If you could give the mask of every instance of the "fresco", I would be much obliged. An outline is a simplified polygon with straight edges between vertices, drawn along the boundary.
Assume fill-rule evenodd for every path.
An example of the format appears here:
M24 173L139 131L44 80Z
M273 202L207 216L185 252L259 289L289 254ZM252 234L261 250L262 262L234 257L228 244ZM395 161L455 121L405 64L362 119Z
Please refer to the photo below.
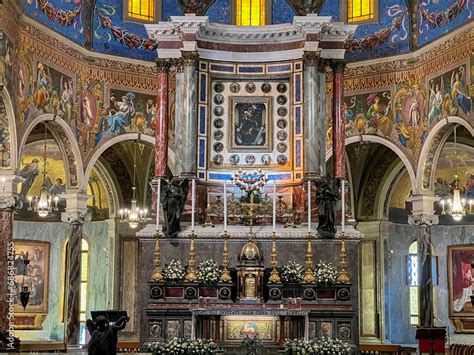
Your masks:
M100 219L103 220L108 218L109 213L109 209L107 195L107 191L100 177L94 168L88 181L87 188L87 194L93 197L88 200L88 210L91 214L93 219L96 220Z
M422 46L436 39L458 27L470 20L472 16L470 1L468 0L445 0L441 1L437 0L422 0L419 4L418 18L419 34L419 45Z
M0 97L0 168L7 168L11 167L11 139L10 134L9 123L4 102L2 97Z
M25 14L44 24L73 41L82 45L84 42L84 38L83 34L84 30L83 21L83 2L80 0L24 0L24 8Z
M16 53L13 42L7 36L5 33L0 31L0 81L7 89L9 93L14 93L14 77L16 58ZM11 94L11 99L14 100L14 95Z

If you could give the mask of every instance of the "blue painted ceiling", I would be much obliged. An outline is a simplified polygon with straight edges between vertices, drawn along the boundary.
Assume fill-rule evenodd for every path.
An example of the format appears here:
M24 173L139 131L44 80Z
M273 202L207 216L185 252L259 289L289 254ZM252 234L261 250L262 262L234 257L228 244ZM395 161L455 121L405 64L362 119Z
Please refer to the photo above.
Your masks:
M348 52L346 56L348 60L355 60L402 54L427 44L471 20L472 5L466 0L379 0L378 23L359 25L353 40L348 43ZM23 0L26 15L40 22L73 41L94 51L137 59L152 60L156 58L156 43L148 38L144 25L125 21L123 17L123 0ZM209 16L210 21L226 24L231 24L230 0L216 0L212 2L201 0L207 7L204 14ZM295 6L290 6L289 2L294 2L298 0L272 0L272 23L277 24L291 22L295 13ZM183 0L161 0L162 21L174 15L183 15L183 9L189 8L191 1ZM319 15L332 16L336 22L340 19L340 0L313 0L313 4L319 4ZM407 3L417 3L411 7L411 12L415 14L415 24L409 24L410 12ZM87 5L96 2L93 8Z

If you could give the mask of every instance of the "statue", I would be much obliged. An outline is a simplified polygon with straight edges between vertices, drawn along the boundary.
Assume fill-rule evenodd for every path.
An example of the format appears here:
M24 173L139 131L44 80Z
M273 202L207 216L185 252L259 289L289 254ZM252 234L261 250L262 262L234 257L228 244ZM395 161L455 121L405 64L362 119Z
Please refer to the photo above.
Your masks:
M177 177L173 177L170 182L163 180L161 186L161 202L163 209L165 222L163 228L163 232L167 238L175 238L180 230L180 219L188 193L189 187L188 178L181 181Z
M117 351L116 347L118 338L117 337L118 331L124 329L129 320L129 316L123 316L111 325L105 316L101 315L96 318L95 322L89 319L86 321L86 325L91 337L88 346L88 355L115 355Z
M319 224L317 230L320 236L325 239L334 239L336 234L335 221L336 212L335 214L336 201L339 199L339 194L338 190L339 186L339 180L326 177L324 177L316 181L317 188L316 201L318 205Z

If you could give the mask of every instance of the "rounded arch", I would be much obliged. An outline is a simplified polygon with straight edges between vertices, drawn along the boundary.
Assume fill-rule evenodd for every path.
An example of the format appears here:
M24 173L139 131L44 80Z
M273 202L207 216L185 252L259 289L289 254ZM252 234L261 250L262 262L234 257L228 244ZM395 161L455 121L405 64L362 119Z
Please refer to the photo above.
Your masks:
M437 158L436 152L443 147L442 146L441 141L445 142L450 132L449 126L453 124L458 124L466 128L473 137L474 135L474 128L463 118L456 116L449 116L446 118L436 123L431 129L423 145L421 150L416 173L417 178L416 183L416 191L427 190L432 189L432 180L433 168L435 168Z
M16 126L15 113L12 101L8 91L5 86L0 93L3 107L0 108L5 111L0 113L0 115L5 115L6 120L8 123L8 128L9 152L10 156L9 158L10 162L9 166L3 167L1 168L9 168L14 171L17 167L18 158L17 131Z
M107 191L107 198L109 210L109 218L111 218L116 215L116 214L119 209L120 203L121 203L118 191L117 190L116 185L112 177L109 173L105 166L104 166L100 160L97 160L95 166L96 171L105 187Z
M24 129L22 134L19 146L18 157L21 158L22 152L28 138L34 127L43 122L47 122L52 134L61 150L66 164L66 182L68 188L76 188L84 186L84 173L81 153L75 136L70 126L62 119L52 114L42 114L31 121Z
M394 188L400 179L404 170L404 165L401 161L392 169L391 169L388 175L384 181L377 197L378 199L377 211L377 215L379 219L388 219L389 213L390 203L394 193Z
M409 175L413 191L416 186L416 178L414 169L410 161L403 151L391 141L385 138L379 136L373 135L359 135L346 138L345 143L345 147L353 143L357 143L362 141L366 142L370 142L377 143L381 144L392 150L401 160L406 168ZM326 153L326 162L331 158L332 154L332 149Z
M116 144L125 141L133 140L138 140L150 145L154 148L155 144L155 138L150 136L139 133L127 133L117 136L116 136L107 141L97 149L96 149L92 155L88 160L84 175L84 182L82 188L86 188L86 184L95 165L99 158L107 149Z

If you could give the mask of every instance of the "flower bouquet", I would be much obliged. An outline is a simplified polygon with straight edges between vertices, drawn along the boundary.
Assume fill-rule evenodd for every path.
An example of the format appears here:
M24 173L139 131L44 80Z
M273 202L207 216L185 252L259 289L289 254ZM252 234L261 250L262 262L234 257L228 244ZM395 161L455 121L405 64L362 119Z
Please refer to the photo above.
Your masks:
M168 355L175 354L210 354L218 347L212 340L199 338L194 340L190 340L185 338L178 338L174 338L156 342L148 343L147 349L154 355L164 354Z
M166 264L163 270L163 275L165 280L171 282L176 282L184 279L185 275L185 267L183 266L181 261L179 260L172 259L168 264Z
M280 274L281 278L284 283L299 283L303 280L304 274L304 270L303 266L299 264L294 261L290 261L288 265L282 266Z
M209 284L214 284L218 282L220 278L221 273L221 269L213 259L206 259L199 264L197 270L197 274L198 278L202 283Z
M317 265L315 269L314 274L317 284L327 287L336 283L338 274L336 269L331 263L327 263L323 261L320 261Z
M338 339L334 339L326 337L323 337L312 340L307 341L302 339L292 339L294 340L286 339L285 342L285 351L287 354L304 355L302 354L321 355L347 355L352 353L352 349L350 345Z

